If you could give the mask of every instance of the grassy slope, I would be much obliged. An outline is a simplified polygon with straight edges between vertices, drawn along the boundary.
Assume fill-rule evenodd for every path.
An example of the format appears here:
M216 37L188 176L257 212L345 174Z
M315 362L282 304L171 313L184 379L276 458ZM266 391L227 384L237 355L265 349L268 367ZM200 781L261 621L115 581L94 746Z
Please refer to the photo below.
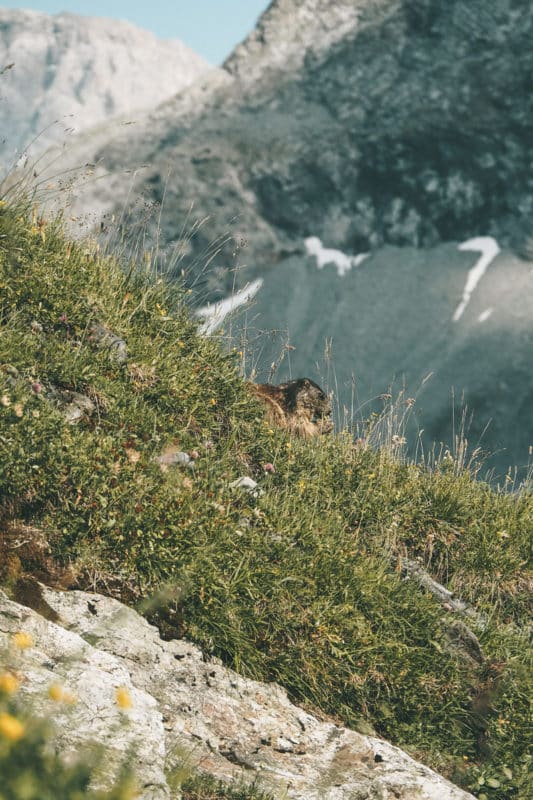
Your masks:
M513 494L493 491L446 458L431 470L403 462L399 445L378 450L354 445L347 432L318 442L303 442L269 428L238 375L238 354L226 354L216 339L199 338L179 290L124 269L113 259L99 257L92 246L65 242L59 225L28 222L25 213L5 205L0 210L0 522L5 532L14 519L45 529L56 564L70 564L78 585L112 592L132 602L152 596L151 612L170 631L184 633L243 674L284 684L294 698L357 727L367 725L481 796L497 799L531 796L527 774L528 652L522 627L527 615L530 543L533 526L533 496L525 486ZM477 631L486 659L480 666L453 653L446 645L446 630L452 618L433 598L400 577L396 564L404 556L419 557L432 575L471 602L490 620L484 631ZM51 386L88 394L96 404L96 414L77 425L68 425L50 398ZM91 338L91 325L99 320L127 341L130 360L121 367ZM23 568L32 570L31 556L9 552L9 535L3 537L3 583L14 586ZM164 472L153 459L168 445L197 455L194 470L173 467ZM230 482L244 473L256 478L266 492L258 499L230 488ZM275 473L265 473L264 464L273 463Z

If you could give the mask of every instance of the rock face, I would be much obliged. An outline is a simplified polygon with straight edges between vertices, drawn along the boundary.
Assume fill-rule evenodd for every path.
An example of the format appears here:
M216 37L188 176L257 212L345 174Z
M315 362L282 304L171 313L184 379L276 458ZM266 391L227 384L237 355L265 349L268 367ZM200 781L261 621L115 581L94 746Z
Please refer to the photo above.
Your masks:
M133 113L145 108L152 108L187 86L210 68L206 61L178 41L165 41L126 22L63 13L52 16L37 12L0 9L0 68L13 64L0 78L0 125L3 140L0 149L0 160L7 168L37 135L38 139L32 153L56 142L65 142L68 129L80 131L120 115Z
M282 688L244 679L214 661L206 662L197 648L184 640L163 642L155 629L129 608L103 596L78 592L63 593L45 588L45 600L60 617L57 623L50 622L27 608L10 601L0 593L0 647L5 653L11 635L21 629L31 634L36 645L18 656L17 670L24 676L23 693L31 696L33 707L57 715L57 744L61 752L73 752L95 740L105 745L108 765L101 783L109 782L122 758L132 749L143 800L158 800L173 797L166 776L186 760L188 766L227 780L253 781L276 797L298 800L398 800L468 800L469 795L384 741L357 733L328 722L322 722L291 704ZM48 686L60 683L79 699L64 712L44 698ZM127 688L132 700L132 709L120 712L114 701L117 687Z
M426 246L491 234L503 243L527 250L533 212L530 141L533 130L533 100L527 87L533 70L533 56L528 45L533 29L533 10L528 0L455 0L445 5L435 0L303 0L273 1L250 36L201 90L165 105L144 124L134 129L108 132L107 140L84 144L91 160L102 159L102 166L115 173L149 163L136 184L144 199L159 203L165 195L160 231L163 244L178 243L184 221L212 217L188 242L191 258L180 265L189 265L219 236L242 233L250 244L246 259L262 270L274 264L282 251L300 248L304 238L315 234L328 246L358 253L384 244ZM129 175L108 199L110 208L121 207L131 183ZM221 251L231 258L233 243Z

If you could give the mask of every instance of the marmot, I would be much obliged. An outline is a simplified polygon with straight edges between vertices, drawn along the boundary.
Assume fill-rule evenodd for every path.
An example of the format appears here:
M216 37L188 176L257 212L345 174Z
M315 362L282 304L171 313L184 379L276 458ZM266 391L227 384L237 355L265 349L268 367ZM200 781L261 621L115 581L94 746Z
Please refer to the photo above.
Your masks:
M323 390L313 380L306 378L301 378L277 385L248 383L251 392L265 404L267 419L273 424L304 437L311 437L322 434L330 433L333 429L331 418L332 409L330 400Z

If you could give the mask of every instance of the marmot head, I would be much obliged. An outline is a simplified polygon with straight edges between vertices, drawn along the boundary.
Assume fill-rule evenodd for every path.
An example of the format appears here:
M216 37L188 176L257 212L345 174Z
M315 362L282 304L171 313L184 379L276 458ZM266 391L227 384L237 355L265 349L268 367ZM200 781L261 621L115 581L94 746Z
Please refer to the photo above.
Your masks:
M326 433L332 431L333 425L330 419L332 411L330 399L320 386L310 379L306 378L301 378L279 385L285 394L287 408L292 412L304 412L310 421L320 426L322 432Z

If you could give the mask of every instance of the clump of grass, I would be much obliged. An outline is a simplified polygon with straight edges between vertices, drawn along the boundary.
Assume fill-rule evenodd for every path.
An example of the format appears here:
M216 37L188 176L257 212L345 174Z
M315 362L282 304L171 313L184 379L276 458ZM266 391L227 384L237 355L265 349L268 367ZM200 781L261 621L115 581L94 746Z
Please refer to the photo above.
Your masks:
M199 337L180 288L97 253L93 245L67 243L57 223L43 223L5 205L0 211L0 513L6 525L26 524L45 530L51 559L75 574L77 585L102 590L136 603L159 594L163 601L149 611L169 636L185 634L247 676L280 682L297 700L356 727L367 725L488 800L529 797L527 613L530 599L533 498L530 486L493 490L446 454L430 468L402 456L402 437L387 430L387 446L381 449L376 425L356 443L348 432L305 443L265 424L262 412L239 376L239 355L225 352L217 338ZM418 560L431 575L475 605L486 624L475 629L485 658L478 662L447 646L453 615L401 574L400 565L404 557ZM70 426L52 390L76 391L92 399L95 412ZM94 324L104 325L127 343L129 359L121 364L90 335ZM229 486L244 473L258 481L263 493L257 497ZM191 466L162 466L157 457L172 450L190 454ZM33 566L20 557L2 579L14 587L19 575ZM11 539L6 534L0 544L7 559Z
M181 787L183 800L274 800L271 796L251 786L244 786L228 785L205 776L196 776L186 781Z

